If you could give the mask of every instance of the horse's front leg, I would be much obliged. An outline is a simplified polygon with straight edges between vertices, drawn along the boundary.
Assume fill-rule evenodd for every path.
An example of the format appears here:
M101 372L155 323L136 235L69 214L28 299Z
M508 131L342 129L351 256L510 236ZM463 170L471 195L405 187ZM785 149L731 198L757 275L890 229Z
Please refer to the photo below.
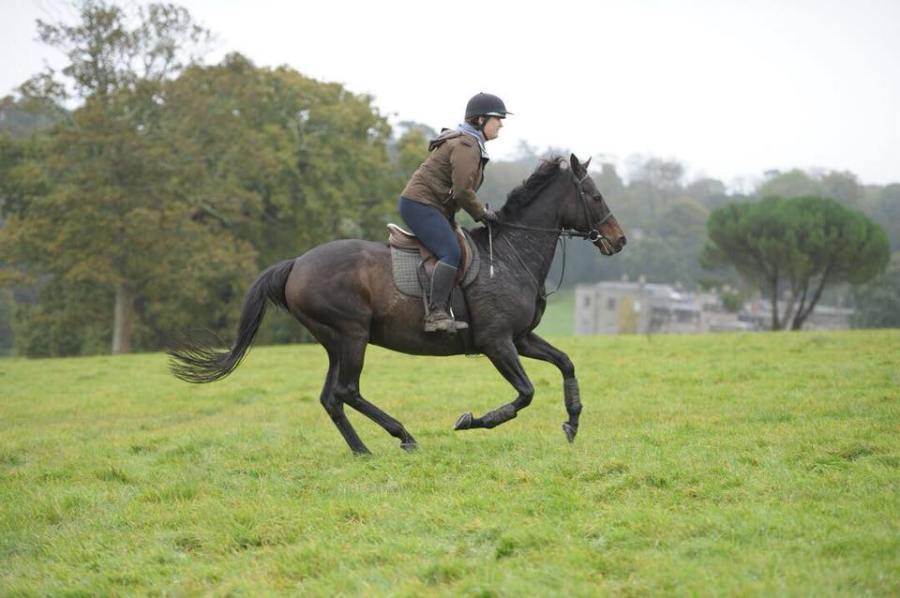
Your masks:
M455 430L461 430L477 428L492 428L516 417L518 411L526 407L531 403L534 393L534 389L521 364L514 344L510 340L485 350L485 354L492 362L497 369L518 392L518 396L515 400L487 413L481 417L477 418L473 417L471 413L465 413L459 418L454 426Z
M566 435L569 442L573 442L578 430L579 417L582 410L578 382L575 376L574 366L568 356L534 333L530 332L518 340L516 344L519 354L525 357L536 359L552 363L559 369L563 376L565 404L569 420L561 425Z

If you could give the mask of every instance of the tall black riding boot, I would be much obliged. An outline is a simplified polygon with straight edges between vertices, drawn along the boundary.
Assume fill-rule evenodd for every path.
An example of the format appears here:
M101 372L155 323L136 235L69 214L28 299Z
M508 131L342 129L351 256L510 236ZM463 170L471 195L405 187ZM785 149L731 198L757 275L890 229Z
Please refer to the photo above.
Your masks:
M455 321L450 314L449 305L450 297L457 272L457 268L443 262L438 262L432 274L429 301L429 313L425 316L424 327L425 332L445 331L451 332L468 327L467 323Z

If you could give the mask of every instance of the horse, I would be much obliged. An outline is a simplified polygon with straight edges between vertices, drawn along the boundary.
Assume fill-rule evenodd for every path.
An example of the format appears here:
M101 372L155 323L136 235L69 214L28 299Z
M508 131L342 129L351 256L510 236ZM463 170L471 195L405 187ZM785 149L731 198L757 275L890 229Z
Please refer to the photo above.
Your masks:
M343 411L346 404L377 423L407 451L417 448L416 440L399 421L362 397L359 382L368 343L409 354L437 356L456 355L467 352L455 334L423 332L424 301L399 292L393 280L391 251L386 243L344 238L316 246L300 256L268 267L246 292L234 344L225 352L211 345L191 341L169 352L171 373L187 382L204 383L222 379L237 367L247 351L270 303L285 309L311 333L326 350L329 364L319 400L354 454L369 452ZM544 286L560 235L585 238L607 257L620 252L626 243L626 237L588 172L589 160L583 165L573 153L568 161L558 155L542 162L522 184L509 193L496 222L469 231L482 263L490 262L492 268L483 268L465 290L470 313L471 349L486 356L517 393L516 399L478 417L466 412L454 424L454 430L493 428L512 419L532 402L535 390L520 362L520 356L553 363L562 373L567 420L562 426L569 443L576 438L582 406L574 365L567 355L533 332L547 307Z

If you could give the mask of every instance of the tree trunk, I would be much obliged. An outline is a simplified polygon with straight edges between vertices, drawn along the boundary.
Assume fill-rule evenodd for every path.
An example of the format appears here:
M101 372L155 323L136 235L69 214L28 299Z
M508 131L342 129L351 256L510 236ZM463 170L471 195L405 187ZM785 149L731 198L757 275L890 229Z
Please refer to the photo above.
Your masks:
M116 286L116 291L114 315L114 326L112 344L112 354L121 354L130 352L131 348L131 343L132 325L134 314L134 307L135 295L134 291L126 281Z
M798 313L794 323L793 330L800 330L808 317L811 314L818 302L826 285L830 272L831 266L829 265L824 272L817 288L806 309Z
M773 280L771 286L771 294L770 298L772 318L772 330L776 331L781 329L781 325L779 321L778 303L778 292L777 275Z
M781 318L781 322L782 327L786 328L789 322L791 322L794 315L794 308L796 304L796 292L792 287L790 294L784 313Z
M790 320L790 330L799 330L802 325L804 309L805 309L808 290L808 280L804 285L799 300L799 304L796 305L796 312L793 312L790 319L786 318L783 321L786 328ZM792 293L792 307L796 302L796 298Z

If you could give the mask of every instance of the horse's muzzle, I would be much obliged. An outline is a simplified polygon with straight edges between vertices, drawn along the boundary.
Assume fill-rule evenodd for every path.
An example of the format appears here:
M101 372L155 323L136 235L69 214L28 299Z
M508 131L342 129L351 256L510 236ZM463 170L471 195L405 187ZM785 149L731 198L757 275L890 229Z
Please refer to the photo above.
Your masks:
M605 237L601 237L593 243L595 244L603 255L610 256L620 252L626 243L626 237L623 235L615 241L612 241Z

